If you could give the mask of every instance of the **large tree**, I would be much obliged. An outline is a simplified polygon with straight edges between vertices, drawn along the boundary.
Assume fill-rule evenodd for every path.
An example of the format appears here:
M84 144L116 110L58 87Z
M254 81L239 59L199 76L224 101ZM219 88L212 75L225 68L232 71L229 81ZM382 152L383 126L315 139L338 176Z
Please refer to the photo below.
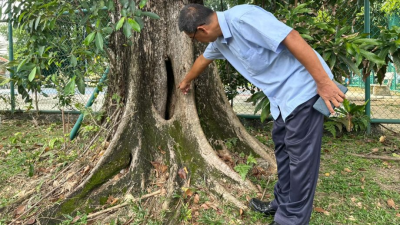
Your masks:
M218 150L226 149L224 140L236 139L235 151L251 154L264 161L265 169L271 174L277 170L272 150L265 147L256 139L249 135L236 116L228 102L215 68L211 67L195 81L188 95L184 95L178 91L177 85L189 70L195 59L206 46L200 43L194 43L183 33L178 30L177 19L180 9L187 3L202 3L202 1L172 0L164 1L149 1L143 9L157 14L161 18L157 20L145 19L145 26L140 33L134 33L129 39L122 29L112 32L108 44L104 49L109 59L110 72L108 76L108 88L104 106L105 115L112 120L105 123L118 125L108 127L112 132L108 148L97 164L76 187L72 188L63 201L44 211L39 218L43 224L57 222L51 218L59 218L63 215L79 211L90 211L100 204L101 200L110 196L125 195L128 191L135 197L144 192L149 184L153 181L150 175L155 166L164 177L163 185L159 185L166 200L161 204L164 210L176 202L171 201L173 194L189 183L194 184L205 181L210 186L210 191L218 193L241 209L247 208L246 203L238 200L236 194L242 192L259 192L258 188L247 179L243 180L218 154ZM121 20L130 2L114 0L115 10L109 12L111 24L125 23ZM129 171L115 179L115 177L123 168ZM168 220L173 222L176 218L172 213Z

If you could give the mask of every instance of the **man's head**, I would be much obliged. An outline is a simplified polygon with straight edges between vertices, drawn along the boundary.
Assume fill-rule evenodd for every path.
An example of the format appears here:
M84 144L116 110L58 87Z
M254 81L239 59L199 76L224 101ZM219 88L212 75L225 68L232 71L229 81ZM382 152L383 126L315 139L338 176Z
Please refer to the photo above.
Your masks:
M219 30L219 25L214 11L202 5L198 4L187 4L180 12L178 24L179 26L179 30L185 32L193 40L195 39L201 42L213 42L221 34L217 31Z

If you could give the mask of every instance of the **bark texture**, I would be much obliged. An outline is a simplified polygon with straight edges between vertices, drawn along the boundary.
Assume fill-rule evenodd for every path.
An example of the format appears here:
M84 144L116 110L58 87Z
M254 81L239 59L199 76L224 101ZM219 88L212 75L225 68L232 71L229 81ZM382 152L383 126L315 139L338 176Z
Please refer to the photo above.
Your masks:
M110 195L116 196L130 193L135 196L144 191L151 178L151 171L154 167L154 162L160 162L166 170L167 175L162 186L166 199L163 203L163 208L167 209L172 203L170 200L173 193L186 183L206 182L213 191L217 192L240 208L246 209L245 203L237 200L232 190L249 191L260 191L248 180L242 180L240 176L218 157L216 150L220 149L223 141L232 138L237 138L238 142L235 151L253 154L268 163L271 172L275 172L276 168L272 150L267 148L246 132L229 105L215 68L211 67L195 81L189 95L183 95L176 87L189 70L195 59L204 49L206 45L198 43L193 44L187 36L178 29L177 20L180 9L190 1L176 0L167 0L163 1L149 1L145 10L159 14L160 20L145 20L145 27L140 34L136 34L131 40L127 40L119 31L112 35L107 51L110 58L111 66L108 87L108 96L104 106L109 116L113 115L118 124L114 129L110 144L102 158L81 183L68 194L64 201L45 211L41 220L43 224L58 223L50 218L59 218L63 215L78 211L90 212ZM111 97L116 94L121 97L124 106L119 108ZM185 180L178 176L178 170L186 166L188 172ZM123 169L128 171L118 179L111 179ZM120 16L117 11L111 18L114 22L119 20ZM173 224L173 215L165 222Z

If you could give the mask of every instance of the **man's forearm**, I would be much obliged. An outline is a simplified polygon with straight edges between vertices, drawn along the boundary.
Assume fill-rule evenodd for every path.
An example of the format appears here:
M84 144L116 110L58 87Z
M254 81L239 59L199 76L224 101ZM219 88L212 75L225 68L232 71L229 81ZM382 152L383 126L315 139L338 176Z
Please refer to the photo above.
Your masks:
M205 69L213 60L206 59L203 55L200 55L196 60L192 67L185 77L184 80L184 81L188 83L190 82L199 76Z

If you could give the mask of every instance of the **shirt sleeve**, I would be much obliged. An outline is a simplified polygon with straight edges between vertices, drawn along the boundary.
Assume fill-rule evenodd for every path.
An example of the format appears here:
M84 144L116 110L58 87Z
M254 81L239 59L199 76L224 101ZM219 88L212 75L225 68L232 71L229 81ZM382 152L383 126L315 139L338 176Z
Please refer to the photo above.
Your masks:
M245 39L256 44L261 46L274 52L279 53L282 49L281 43L293 29L277 19L273 14L257 6L254 6L254 9L249 11L245 13L232 24L238 32L245 34Z
M207 59L211 60L218 59L225 59L225 58L215 45L215 43L209 43L209 44L205 50L203 54L203 56Z

